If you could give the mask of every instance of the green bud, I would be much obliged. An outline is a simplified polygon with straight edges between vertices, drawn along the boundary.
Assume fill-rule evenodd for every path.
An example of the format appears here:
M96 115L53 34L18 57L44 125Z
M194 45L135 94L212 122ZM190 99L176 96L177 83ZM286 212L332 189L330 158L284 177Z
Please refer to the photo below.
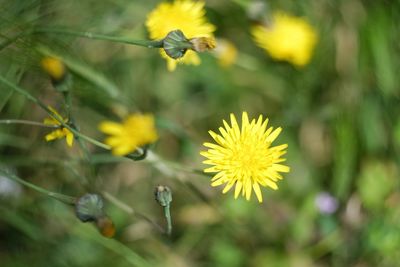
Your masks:
M172 194L170 189L166 186L158 185L155 189L155 198L158 203L163 207L169 206L172 201Z
M184 56L187 50L193 48L193 44L185 37L182 31L178 30L174 30L174 31L169 32L163 41L163 48L167 55L172 58L174 59L178 59Z
M99 218L104 217L104 210L103 212L104 204L103 199L100 195L96 194L91 194L87 193L79 198L78 199L75 206L76 215L82 222L86 222L95 221Z

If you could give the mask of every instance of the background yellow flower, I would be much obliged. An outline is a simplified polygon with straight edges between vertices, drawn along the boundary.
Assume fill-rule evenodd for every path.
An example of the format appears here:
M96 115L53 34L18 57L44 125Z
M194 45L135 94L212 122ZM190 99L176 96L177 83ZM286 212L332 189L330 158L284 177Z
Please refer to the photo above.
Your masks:
M55 126L59 126L61 127L51 132L45 136L45 140L49 142L57 139L66 138L66 143L70 148L73 144L74 135L73 134L69 129L62 127L60 122L57 120L51 117L44 119L44 124L46 125ZM68 119L62 117L56 110L51 107L48 107L53 113L57 118L67 124L68 120Z
M317 41L317 34L314 29L305 19L289 15L282 12L278 12L273 15L272 23L268 26L264 25L258 25L253 27L251 31L257 45L264 49L268 52L273 59L287 61L297 66L305 66L310 60Z
M187 38L202 37L213 37L213 33L215 30L215 26L208 22L205 16L204 3L203 1L178 0L168 4L167 2L159 4L147 17L146 26L149 32L150 38L154 40L161 40L171 31L180 29ZM182 59L175 60L167 56L163 50L161 50L161 54L167 61L168 70L172 71L175 70L177 63L182 63L195 65L199 65L201 61L198 55L193 50L188 50Z
M99 125L99 129L106 134L111 135L104 142L112 148L112 153L115 155L123 156L135 151L138 147L155 142L157 140L158 136L155 128L153 115L149 114L133 114L128 117L121 123L118 123L110 121L104 121Z

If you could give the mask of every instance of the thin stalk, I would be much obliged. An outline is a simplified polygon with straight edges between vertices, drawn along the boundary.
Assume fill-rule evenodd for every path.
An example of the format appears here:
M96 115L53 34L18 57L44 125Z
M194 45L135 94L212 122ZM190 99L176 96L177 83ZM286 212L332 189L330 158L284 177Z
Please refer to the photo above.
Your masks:
M12 174L0 169L0 174L4 175L4 176L17 182L34 190L38 192L46 195L59 201L69 205L74 205L76 200L74 197L68 196L63 194L52 192L48 190L33 184L24 180L13 174Z
M167 221L167 234L170 235L171 235L172 231L172 221L170 213L170 206L169 204L164 207L163 206L164 211L164 215Z
M13 119L3 119L5 120L0 120L0 124L21 124L37 126L49 128L57 128L60 126L54 125L46 125L46 124L34 121L23 120Z
M45 104L35 97L23 89L16 85L12 83L0 75L0 82L1 82L9 87L14 90L23 95L28 99L35 103L36 104L49 114L49 116L58 121L61 125L69 130L74 134L87 141L88 142L105 149L110 150L109 146L98 141L87 136L82 134L78 131L69 125L64 122L49 109Z
M131 207L127 204L118 199L109 193L105 191L102 192L102 193L105 199L106 199L117 207L122 210L128 214L138 217L139 217L145 220L161 233L165 233L162 227L145 215L140 213L136 211Z
M0 75L0 82L4 84L19 93L23 95L28 99L35 103L41 108L48 113L48 115L60 123L61 126L70 130L73 134L82 139L94 145L102 148L107 150L111 150L111 147L90 137L79 132L77 129L66 123L50 110L45 104L25 90L16 85L17 84L12 83ZM162 159L156 154L148 150L145 160L157 168L162 172L169 176L175 175L177 171L197 174L207 176L206 174L197 172L189 168L183 167L182 165ZM145 152L139 149L138 149L139 152ZM132 157L126 156L128 158L132 159Z
M163 48L163 40L159 41L139 40L133 39L126 37L120 37L94 33L88 32L75 31L66 29L54 28L39 28L34 30L34 33L40 33L61 34L82 37L90 39L105 40L113 42L129 44L134 45L141 46L149 48Z

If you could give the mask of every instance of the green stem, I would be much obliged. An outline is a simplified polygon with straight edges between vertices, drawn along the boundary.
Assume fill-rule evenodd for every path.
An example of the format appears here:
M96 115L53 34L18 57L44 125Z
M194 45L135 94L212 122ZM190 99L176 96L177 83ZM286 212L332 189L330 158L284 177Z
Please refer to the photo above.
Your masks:
M34 33L42 33L61 34L70 35L87 38L89 39L106 40L108 41L122 43L134 45L141 46L149 48L163 48L163 41L158 41L138 40L132 39L125 37L119 37L100 34L93 33L89 32L83 32L57 28L39 28L34 30Z
M106 199L120 209L126 212L127 214L142 218L152 225L156 229L162 233L164 233L164 231L162 227L145 215L136 211L131 207L127 204L118 199L109 193L105 191L102 192L102 193L105 199Z
M43 123L32 121L25 120L9 119L3 119L5 120L0 120L0 124L23 124L37 126L51 128L57 128L60 126L54 125L47 125Z
M59 122L61 126L70 130L73 134L82 139L94 145L102 148L107 150L111 150L111 147L92 138L88 136L81 133L70 125L65 123L62 119L51 111L45 104L25 90L14 84L9 81L0 75L0 82L6 85L12 89L23 95L28 99L35 103L45 111L54 119ZM145 160L151 164L162 172L170 176L175 175L177 171L192 173L203 175L209 177L203 173L199 173L189 168L183 167L182 165L162 159L156 154L148 151ZM142 153L145 151L138 149L138 152ZM127 158L136 160L128 155Z
M170 205L166 205L168 206L163 207L164 211L164 214L166 218L167 222L167 234L170 235L171 235L172 231L172 221L170 213Z
M38 186L24 180L13 174L7 172L1 169L0 170L0 174L4 175L4 176L17 182L34 190L62 202L66 204L73 205L75 204L76 199L73 197L53 192L50 191Z
M88 142L105 149L110 150L109 146L98 141L87 136L82 134L78 131L69 125L64 122L48 108L45 104L35 97L23 89L12 83L0 75L0 82L1 82L9 87L14 90L23 95L28 99L35 103L49 114L49 116L56 120L65 128L66 128L72 132L72 133Z

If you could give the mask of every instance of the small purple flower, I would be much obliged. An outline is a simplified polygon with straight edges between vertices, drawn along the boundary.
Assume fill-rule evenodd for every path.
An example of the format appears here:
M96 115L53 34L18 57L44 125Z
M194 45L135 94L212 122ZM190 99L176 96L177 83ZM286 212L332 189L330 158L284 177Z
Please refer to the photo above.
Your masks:
M337 209L338 207L338 203L337 199L327 192L322 192L318 194L315 199L315 204L319 211L323 214L330 214L334 213Z

